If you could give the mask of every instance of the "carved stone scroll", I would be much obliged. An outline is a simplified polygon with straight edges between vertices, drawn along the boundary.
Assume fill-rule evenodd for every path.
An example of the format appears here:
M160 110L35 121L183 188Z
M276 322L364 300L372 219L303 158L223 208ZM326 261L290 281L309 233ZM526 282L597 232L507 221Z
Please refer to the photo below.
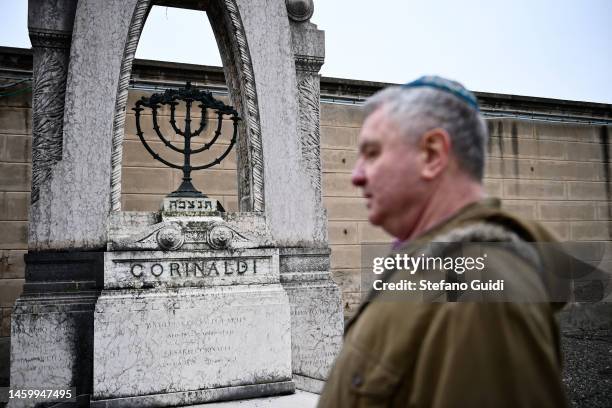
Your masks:
M239 57L240 85L244 107L243 114L246 118L246 125L248 137L248 152L244 152L243 157L248 159L251 179L249 188L251 197L251 208L242 208L244 205L241 199L241 211L249 210L255 212L263 212L265 207L264 198L263 152L259 110L253 68L245 32L239 10L235 0L222 0L231 24L233 36L230 40ZM245 145L240 143L238 148Z
M34 52L33 81L32 136L32 179L31 202L34 203L38 201L41 187L50 177L52 168L62 157L63 118L65 99L67 70L71 33L36 30L30 30L30 36Z
M320 114L319 93L320 83L316 75L303 74L298 86L299 96L299 128L302 152L302 156L305 161L305 165L308 176L317 192L319 194L321 189L320 144L319 116Z
M323 58L311 56L297 55L296 53L295 57L298 85L299 117L299 129L302 151L302 157L305 163L305 167L308 177L319 195L321 191L320 137L320 80L318 72L323 63Z
M121 207L121 166L122 160L124 131L126 114L125 113L128 94L128 89L132 66L135 54L146 16L150 7L150 0L139 0L136 6L128 34L128 38L125 46L123 59L120 73L113 125L112 146L112 153L111 160L112 164L111 183L111 211L120 211Z

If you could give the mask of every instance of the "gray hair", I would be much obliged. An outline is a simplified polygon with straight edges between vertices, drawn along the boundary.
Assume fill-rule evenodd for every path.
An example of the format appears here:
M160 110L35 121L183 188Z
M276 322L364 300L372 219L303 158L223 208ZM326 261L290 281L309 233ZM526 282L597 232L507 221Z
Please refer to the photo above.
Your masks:
M458 162L460 168L477 181L482 181L484 170L488 131L483 118L479 112L457 96L445 91L429 87L421 87L407 88L399 86L393 86L378 92L366 100L364 107L366 117L380 108L384 108L389 117L395 121L404 135L410 135L415 138L434 128L442 128L450 134L452 151Z

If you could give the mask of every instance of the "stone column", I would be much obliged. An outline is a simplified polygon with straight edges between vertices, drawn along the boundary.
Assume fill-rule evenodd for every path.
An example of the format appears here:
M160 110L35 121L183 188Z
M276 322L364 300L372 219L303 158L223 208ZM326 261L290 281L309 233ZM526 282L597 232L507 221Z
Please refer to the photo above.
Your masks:
M321 196L320 123L320 80L319 71L324 61L324 32L308 21L315 9L312 0L287 0L286 3L290 26L296 74L297 100L297 135L301 153L299 158L301 167L313 191L312 204L314 230L308 247L281 248L281 278L290 300L292 321L292 359L294 380L298 388L319 393L340 347L343 329L343 319L340 291L330 276L330 254L327 238L327 222Z
M101 63L91 62L95 67L119 66L122 55L121 26L115 30L107 15L122 17L116 10L119 2L94 2L107 13L89 13L90 2L83 0L29 0L28 25L33 48L33 109L32 196L29 231L29 252L26 256L26 280L23 293L15 304L11 320L11 386L15 389L53 388L60 389L73 388L82 403L87 403L92 388L93 352L93 310L102 284L104 239L108 202L101 194L96 194L96 182L106 188L110 185L108 176L103 180L91 176L109 172L110 155L104 156L100 145L110 145L110 136L103 142L98 133L110 132L110 126L96 124L74 131L75 123L90 125L90 117L101 118L101 104L96 105L96 94L110 105L111 118L117 78L105 92L99 84L101 76L91 70L78 65L87 49L103 52L100 45L106 39L116 50L115 64L108 58L100 58ZM84 77L90 79L93 87L81 98L75 98L75 89ZM31 401L13 400L9 406L31 406ZM96 34L91 29L94 24L105 27ZM125 3L129 15L134 5Z

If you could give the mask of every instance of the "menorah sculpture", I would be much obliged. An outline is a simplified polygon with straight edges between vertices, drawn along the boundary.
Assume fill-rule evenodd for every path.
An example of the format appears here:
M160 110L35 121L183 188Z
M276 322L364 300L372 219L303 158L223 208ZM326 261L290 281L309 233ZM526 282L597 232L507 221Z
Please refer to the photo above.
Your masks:
M192 185L191 171L207 169L220 163L229 153L236 142L237 134L237 123L240 119L236 110L213 97L211 92L199 90L192 87L189 80L184 88L176 89L169 89L162 93L153 94L149 98L143 97L137 101L134 108L137 134L147 151L157 160L169 167L182 170L183 174L182 182L178 189L168 195L164 201L164 211L191 211L195 212L216 211L225 211L220 203L209 198ZM141 126L141 112L150 107L152 114L153 129L165 146L183 155L184 160L182 165L175 164L163 158L152 149L145 139ZM221 134L224 116L229 116L233 123L233 133L230 143L226 149L220 156L206 164L194 166L190 163L193 155L209 150L217 141ZM182 148L176 146L163 135L158 123L158 108L167 104L170 108L170 123L174 132L184 138L184 147ZM199 136L207 127L209 120L207 116L208 109L214 110L217 115L217 123L215 132L211 140L198 148L192 149L192 139ZM183 131L177 126L175 118L175 111L181 100L185 102L185 125ZM192 105L198 101L201 114L199 127L196 131L191 130L191 117Z

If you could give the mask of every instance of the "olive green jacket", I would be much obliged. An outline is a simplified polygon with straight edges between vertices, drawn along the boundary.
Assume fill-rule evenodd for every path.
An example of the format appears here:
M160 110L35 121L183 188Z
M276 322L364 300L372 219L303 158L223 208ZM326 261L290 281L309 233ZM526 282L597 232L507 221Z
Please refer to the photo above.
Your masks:
M545 302L531 303L490 302L473 303L385 301L372 295L369 301L364 302L346 327L344 345L330 374L319 401L319 408L369 407L563 407L567 405L562 384L558 330L553 314L562 305ZM466 207L457 214L399 250L409 254L427 242L438 241L468 230L473 238L490 241L490 234L504 233L525 242L553 241L554 237L536 223L526 222L501 210L497 199L487 199ZM507 253L496 256L492 266L501 275L520 274L521 292L538 299L545 298L546 285L530 263L520 256ZM542 255L541 261L549 267L553 261Z

